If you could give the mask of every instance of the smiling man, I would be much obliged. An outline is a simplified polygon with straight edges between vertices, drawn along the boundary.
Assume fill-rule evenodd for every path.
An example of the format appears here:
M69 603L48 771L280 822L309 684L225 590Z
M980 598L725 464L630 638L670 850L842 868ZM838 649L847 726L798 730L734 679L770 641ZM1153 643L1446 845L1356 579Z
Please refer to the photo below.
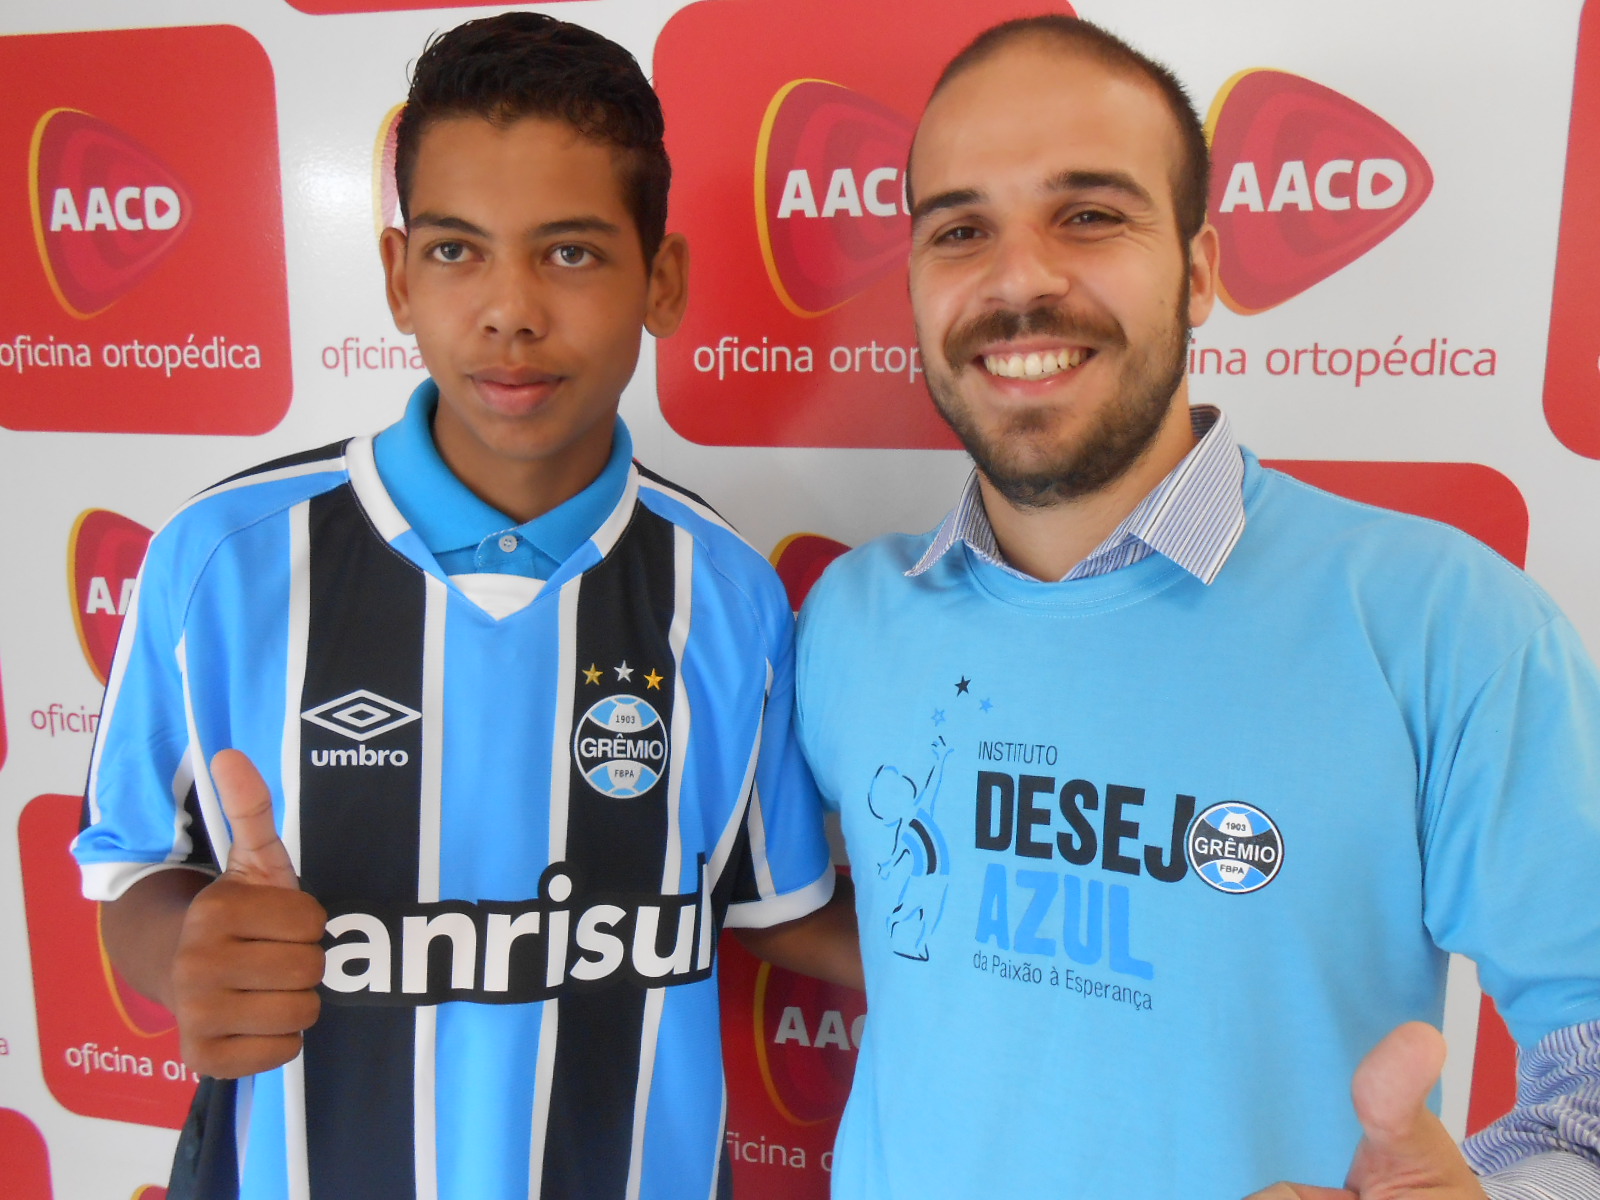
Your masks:
M669 174L659 104L631 55L597 34L538 14L513 13L469 23L435 40L418 60L397 143L397 183L406 228L381 239L388 296L397 326L415 336L430 375L389 430L263 465L201 493L154 538L112 671L76 851L113 960L134 986L174 1010L187 1063L204 1076L173 1172L173 1200L619 1200L641 1196L703 1200L728 1194L715 947L724 924L791 966L857 976L848 904L828 905L834 882L814 790L791 731L792 612L772 568L698 499L636 465L618 407L645 333L671 335L685 306L687 247L665 228ZM807 957L823 933L837 958Z
M1046 16L997 26L953 60L933 90L910 153L911 297L931 395L977 466L956 508L932 534L883 538L833 563L803 610L796 681L800 738L828 804L839 809L853 865L870 1017L834 1160L834 1196L846 1200L943 1200L986 1194L1087 1198L1458 1200L1600 1196L1600 685L1574 631L1536 585L1480 544L1450 528L1340 500L1260 466L1216 408L1190 406L1183 366L1188 334L1214 303L1218 239L1205 222L1207 151L1198 118L1172 75L1091 24ZM1470 1164L1425 1104L1439 1073L1446 951L1470 955L1524 1050L1518 1108L1469 1144ZM906 854L882 864L886 815L907 814Z

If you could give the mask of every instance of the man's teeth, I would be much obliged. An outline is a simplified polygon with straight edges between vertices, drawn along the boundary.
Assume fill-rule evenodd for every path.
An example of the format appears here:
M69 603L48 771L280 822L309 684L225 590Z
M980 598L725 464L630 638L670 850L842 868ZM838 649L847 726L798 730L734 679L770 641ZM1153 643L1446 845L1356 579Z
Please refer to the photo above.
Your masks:
M986 370L995 376L1023 379L1037 379L1053 375L1080 365L1088 353L1084 348L1071 348L1053 352L1001 355L984 355L983 362Z

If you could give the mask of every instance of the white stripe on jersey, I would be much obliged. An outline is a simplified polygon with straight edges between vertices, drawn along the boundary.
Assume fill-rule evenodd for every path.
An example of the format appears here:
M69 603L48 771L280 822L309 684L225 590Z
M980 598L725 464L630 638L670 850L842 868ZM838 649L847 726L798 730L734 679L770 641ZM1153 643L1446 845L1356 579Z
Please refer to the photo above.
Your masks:
M359 436L351 439L346 448L346 465L352 488L363 509L384 541L391 542L411 528L408 522L395 505L383 485L376 467L372 436Z
M425 576L422 681L421 765L417 897L421 903L436 903L440 900L442 799L443 717L445 661L445 626L449 595L449 586L432 574Z
M287 515L290 568L285 693L285 712L280 758L280 769L283 805L282 840L297 874L301 868L301 807L300 803L301 721L299 714L303 696L310 614L309 545L309 500L292 507Z
M691 627L695 543L692 535L681 526L673 525L674 549L674 611L668 634L669 647L674 666L672 718L670 732L671 761L666 811L667 822L661 892L667 894L678 892L683 853L680 821L683 768L690 739L691 709L684 678L684 660Z
M746 821L764 734L766 708L765 698L741 786L738 800L716 844L709 865L709 887L714 888L718 884L730 858L740 832ZM769 695L773 677L773 671L770 661L766 665L766 691Z
M590 542L596 546L602 559L608 555L632 519L641 479L636 466L630 462L623 494L610 514L590 538ZM567 628L563 625L563 638Z
M429 1005L415 1008L413 1070L414 1123L413 1150L416 1200L437 1200L438 1188L436 1108L437 1037L438 1005Z
M777 890L767 853L766 837L759 784L753 784L751 788L747 824L749 831L749 845L753 869L760 898L766 899L776 895Z
M296 503L288 512L290 567L284 715L280 764L284 806L282 839L298 875L301 869L301 717L310 621L310 546L309 517L310 501ZM286 1165L289 1200L309 1200L310 1192L307 1136L304 1055L300 1054L282 1068Z
M281 1067L285 1114L285 1147L288 1200L310 1200L309 1167L306 1133L305 1058L303 1052Z
M436 903L441 899L443 721L446 617L450 590L443 581L430 574L425 577L422 682L421 766L417 898L422 903ZM416 1009L413 1088L414 1162L416 1200L437 1200L438 1188L436 1096L438 1006L427 1006Z
M344 455L334 452L327 458L246 474L238 478L216 484L195 495L175 512L174 516L204 499L245 487L297 478L312 474L343 470L345 465Z
M666 997L665 988L655 987L646 991L641 1034L641 1055L636 1087L629 1170L624 1200L639 1200L641 1192L646 1123L661 1022Z
M674 612L667 636L673 663L673 707L670 732L670 759L661 893L668 894L678 892L683 856L681 801L686 750L689 745L691 717L689 698L683 680L685 652L691 628L695 541L684 527L674 524ZM638 1200L641 1188L647 1117L665 995L663 988L652 988L646 993L634 1109L629 1171L625 1200Z
M198 733L190 684L185 635L178 643L175 652L182 682L184 711L189 743L186 753L190 759L200 810L218 862L225 868L231 847L231 833L225 819L206 764Z
M579 575L562 586L558 598L557 656L549 806L548 864L564 861L567 851L567 823L572 769L560 769L560 764L569 763L576 673L575 650L579 596L584 577ZM529 1158L529 1200L540 1200L558 1032L557 1019L559 1004L553 1000L543 1004L536 1068L536 1081ZM626 523L610 533L612 544ZM601 532L612 523L609 519Z
M640 477L640 488L647 490L651 490L677 501L707 521L733 534L741 540L745 540L733 526L707 505L673 484L656 479Z
M726 1134L727 1108L728 1104L727 1095L726 1077L723 1073L722 1082L721 1111L718 1121L719 1137L714 1150L714 1156L711 1173L711 1184L707 1200L718 1200L721 1176L724 1163L724 1149Z
M544 1002L540 1027L529 1165L529 1200L541 1200L545 1149L558 1029L559 1004L554 999Z

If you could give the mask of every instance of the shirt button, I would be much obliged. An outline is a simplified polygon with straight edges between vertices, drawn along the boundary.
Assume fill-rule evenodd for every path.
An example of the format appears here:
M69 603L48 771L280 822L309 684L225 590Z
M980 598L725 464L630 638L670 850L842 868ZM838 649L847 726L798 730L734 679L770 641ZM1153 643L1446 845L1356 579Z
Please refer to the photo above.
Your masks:
M506 534L499 539L499 548L504 552L508 554L516 550L518 543L518 538L514 535L510 534Z

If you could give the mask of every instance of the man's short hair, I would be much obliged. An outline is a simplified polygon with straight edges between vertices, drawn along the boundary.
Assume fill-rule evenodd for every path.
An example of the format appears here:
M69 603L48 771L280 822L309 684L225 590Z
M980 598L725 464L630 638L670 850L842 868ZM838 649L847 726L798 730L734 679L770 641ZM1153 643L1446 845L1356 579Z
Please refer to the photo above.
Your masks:
M401 218L409 224L409 199L420 141L434 121L467 116L479 117L502 129L528 116L564 121L580 135L613 148L624 201L636 226L648 269L665 234L671 167L664 143L664 120L659 100L633 56L625 48L586 28L538 13L510 12L467 22L432 39L414 65L408 98L398 124L395 160L396 181Z
M981 33L947 64L934 86L929 102L954 78L1015 43L1053 41L1113 69L1136 75L1148 81L1160 94L1171 113L1180 137L1180 160L1174 167L1172 184L1174 207L1180 231L1185 244L1196 235L1206 220L1209 187L1210 157L1203 125L1185 89L1170 69L1152 60L1100 26L1078 18L1055 14L1008 20ZM910 180L908 171L907 182L909 200Z

